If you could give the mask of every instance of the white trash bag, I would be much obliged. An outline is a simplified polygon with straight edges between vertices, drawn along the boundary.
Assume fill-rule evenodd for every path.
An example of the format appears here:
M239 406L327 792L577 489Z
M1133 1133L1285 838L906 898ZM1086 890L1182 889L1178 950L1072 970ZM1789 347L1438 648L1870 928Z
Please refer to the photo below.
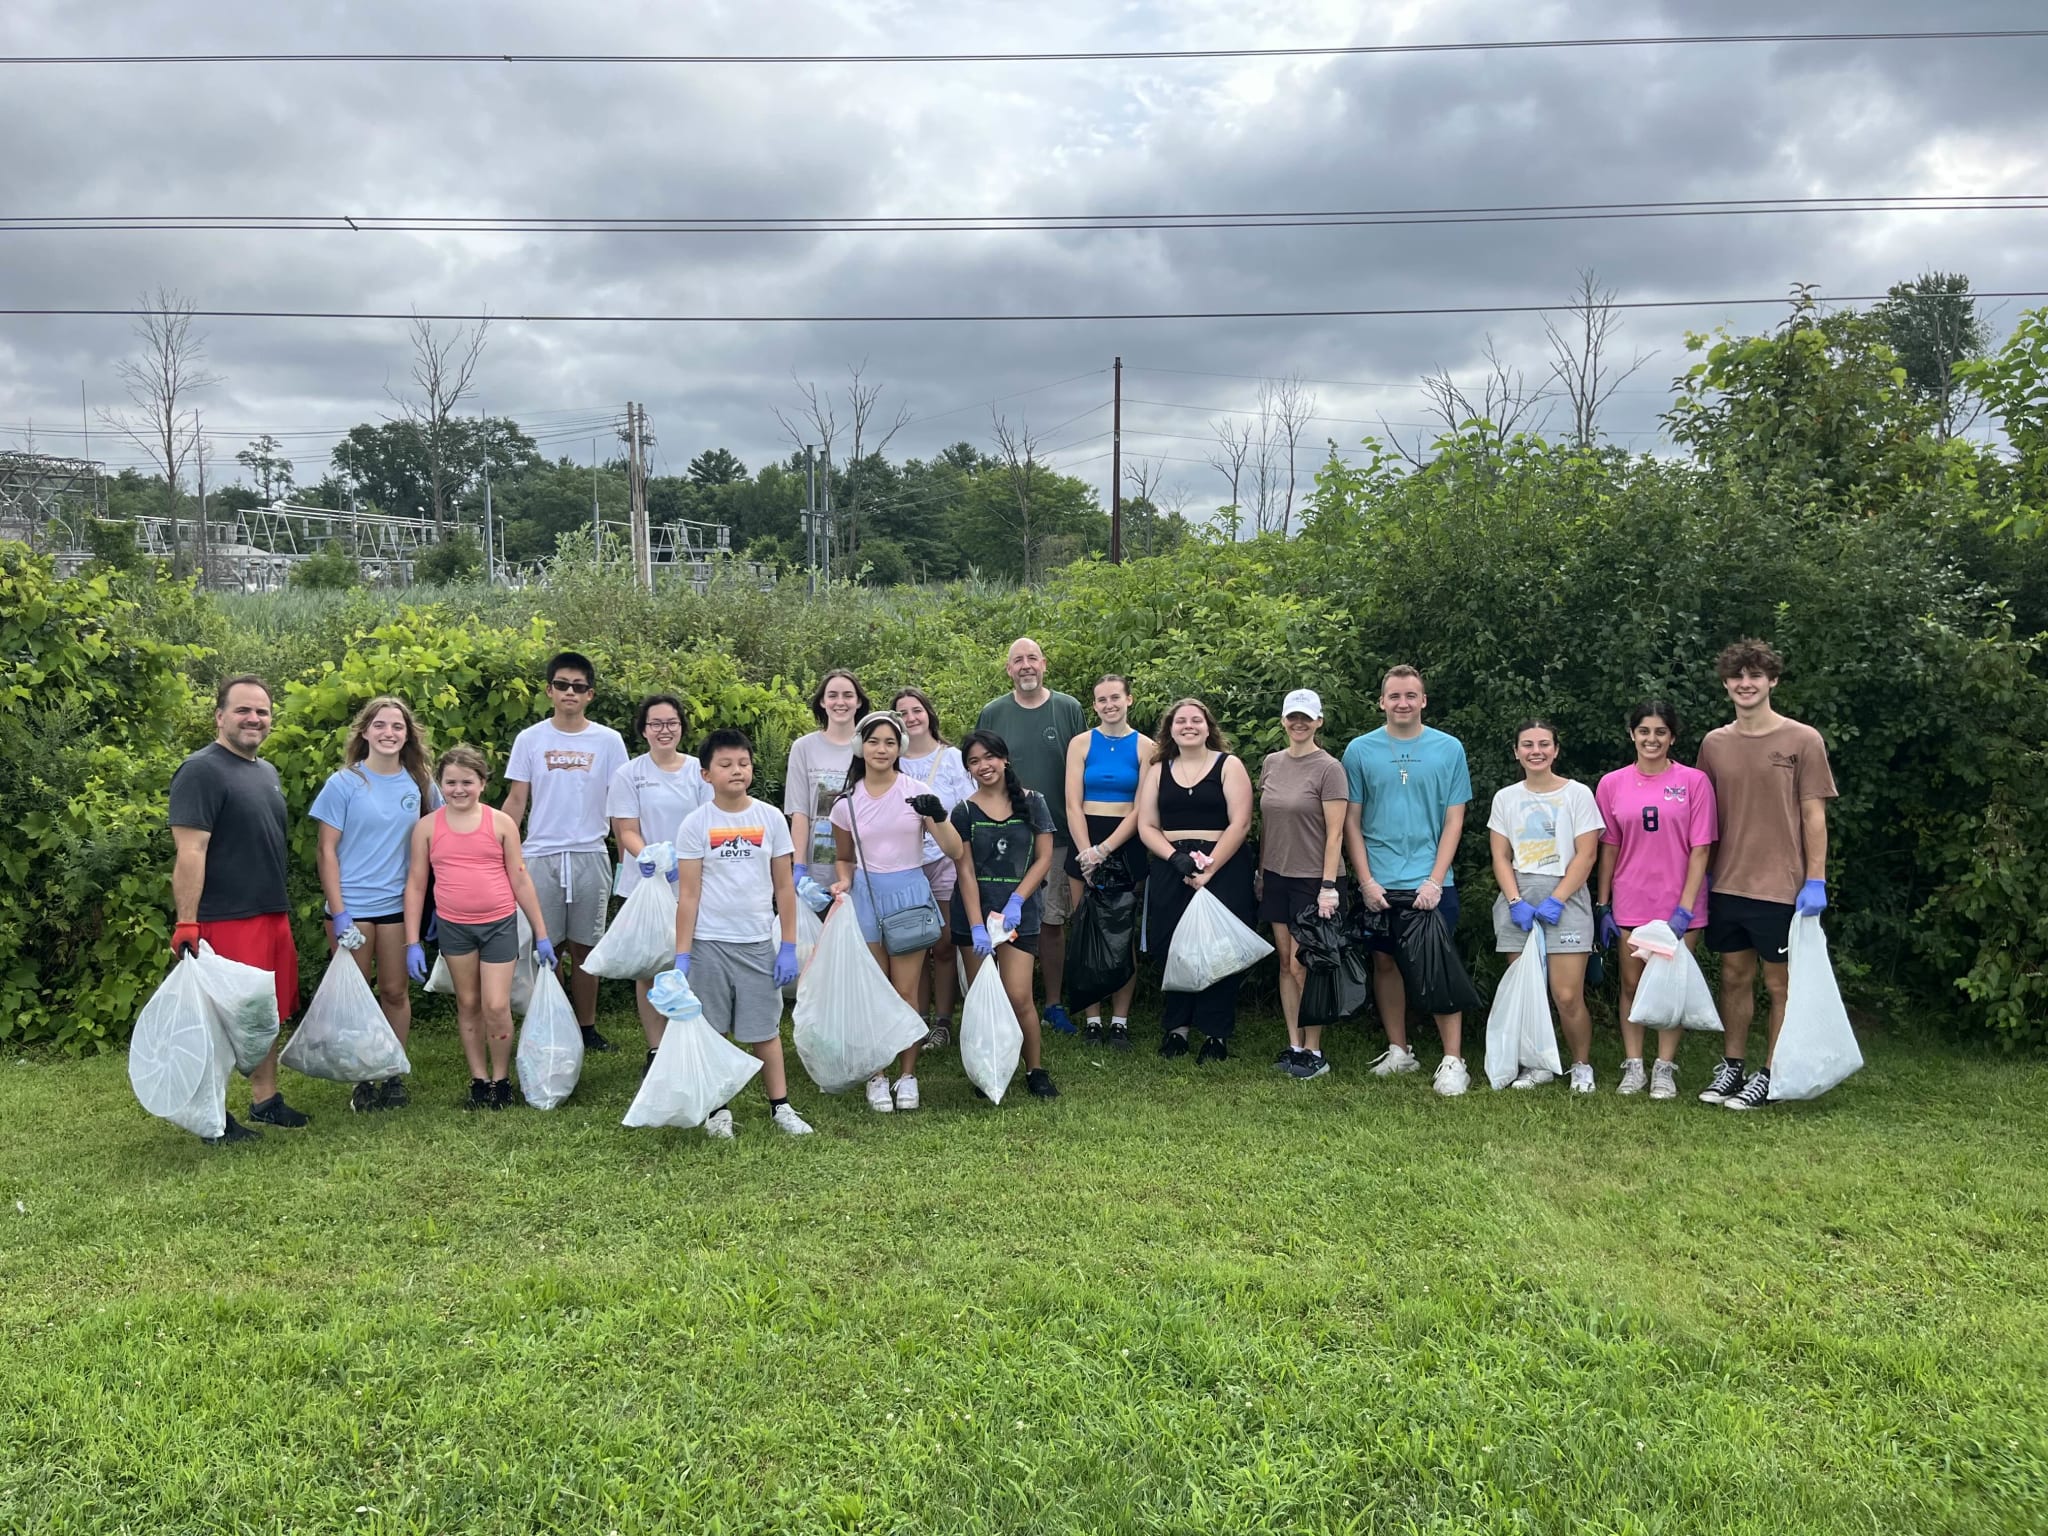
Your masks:
M796 956L800 976L809 965L823 930L823 919L806 904L800 901L797 905L796 936ZM782 990L786 1000L795 1001L801 980L788 983Z
M842 897L828 915L810 965L801 974L794 1012L793 1042L809 1077L826 1093L839 1093L860 1086L928 1034L926 1022L895 991L864 941L850 902Z
M209 943L201 940L196 957L200 991L231 1050L235 1067L246 1076L266 1059L280 1030L274 973L217 955Z
M704 1020L701 1006L679 971L670 970L655 979L649 998L668 1021L656 1056L623 1120L624 1126L691 1128L702 1124L712 1112L732 1100L763 1066L758 1057L728 1041Z
M650 979L673 967L676 948L677 897L664 872L676 863L671 844L649 844L644 852L656 857L657 876L640 880L598 942L580 964L580 969L595 976L626 980Z
M993 1102L999 1105L1019 1066L1023 1044L1023 1031L1000 978L996 955L985 957L973 982L966 991L958 1038L962 1065L969 1080ZM992 942L999 945L1011 936L999 928L999 915L992 915L989 931Z
M513 974L510 1003L514 1015L523 1014L530 1005L534 983L539 968L533 947L534 939L533 930L522 910L515 913L517 939L519 948ZM424 988L427 992L454 997L455 989L445 956L438 955Z
M1712 994L1696 959L1666 922L1660 920L1641 925L1629 931L1628 947L1644 963L1630 1015L1631 1021L1649 1028L1682 1028L1718 1032L1723 1029Z
M1546 955L1542 929L1540 924L1530 931L1522 956L1508 968L1495 993L1486 1028L1485 1067L1489 1083L1496 1090L1508 1088L1524 1068L1540 1068L1559 1075L1563 1069L1549 1000Z
M232 1052L207 1000L197 958L190 956L180 960L142 1009L130 1042L128 1067L131 1085L146 1111L208 1140L225 1132L227 1085L234 1066Z
M1273 946L1244 924L1210 890L1197 888L1183 914L1171 940L1162 985L1167 992L1198 992L1246 969L1273 952Z
M555 1108L568 1099L579 1082L584 1053L581 1031L571 1003L554 970L542 970L535 980L532 1001L526 1012L519 1033L516 1058L520 1090L530 1106L544 1110Z
M306 1012L280 1056L280 1065L306 1076L350 1084L381 1081L411 1072L409 1060L356 962L347 951L337 950Z
M1771 1101L1818 1098L1861 1068L1864 1061L1837 986L1819 917L1795 917L1790 928L1788 992L1784 1022L1771 1060L1769 1097Z

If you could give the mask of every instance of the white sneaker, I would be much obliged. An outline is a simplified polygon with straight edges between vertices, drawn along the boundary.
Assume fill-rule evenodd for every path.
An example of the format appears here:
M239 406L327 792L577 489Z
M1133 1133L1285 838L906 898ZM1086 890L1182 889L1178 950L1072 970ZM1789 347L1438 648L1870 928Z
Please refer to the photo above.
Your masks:
M1445 1056L1434 1074L1433 1085L1435 1093L1447 1097L1461 1096L1466 1093L1469 1086L1469 1073L1463 1061L1459 1057ZM1403 1070L1415 1070L1411 1067Z
M866 1098L871 1110L881 1113L891 1113L895 1107L890 1094L890 1087L885 1075L879 1074L866 1082Z
M894 1098L895 1108L902 1111L910 1111L918 1109L920 1105L919 1087L916 1078L907 1074L897 1080L894 1086Z
M1590 1063L1580 1062L1573 1064L1569 1070L1571 1092L1581 1094L1592 1094L1595 1090L1595 1075Z
M774 1108L771 1115L771 1123L779 1130L790 1136L800 1136L813 1134L813 1127L801 1118L789 1103L785 1101Z
M1371 1064L1371 1075L1383 1077L1419 1071L1419 1062L1412 1050L1405 1046L1390 1044L1387 1050Z
M1525 1090L1549 1084L1555 1080L1556 1074L1544 1068L1526 1068L1509 1084L1512 1089Z
M728 1108L720 1108L712 1113L705 1122L705 1131L708 1137L715 1139L735 1139L736 1132L732 1115Z
M1636 1057L1625 1061L1623 1065L1623 1075L1616 1091L1622 1095L1633 1095L1641 1093L1649 1083L1642 1061Z
M1677 1075L1675 1063L1659 1060L1653 1064L1649 1096L1653 1100L1671 1100L1677 1097Z

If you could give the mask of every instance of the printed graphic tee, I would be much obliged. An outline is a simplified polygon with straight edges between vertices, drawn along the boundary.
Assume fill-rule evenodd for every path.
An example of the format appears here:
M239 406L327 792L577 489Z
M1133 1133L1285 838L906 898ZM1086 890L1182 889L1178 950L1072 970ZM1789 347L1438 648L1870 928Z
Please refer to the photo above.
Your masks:
M776 939L779 932L773 904L773 859L794 852L787 823L775 808L751 797L743 811L728 812L709 802L684 817L677 835L678 860L702 862L702 889L695 938L721 942L754 943Z
M1718 837L1717 803L1713 783L1698 769L1673 762L1663 774L1645 775L1632 765L1605 774L1595 794L1604 825L1601 842L1617 848L1611 897L1615 922L1625 929L1654 921L1668 921L1682 897L1691 854L1695 848L1715 843ZM1694 925L1704 925L1708 910L1708 891L1704 881L1693 906Z
M308 816L340 832L336 848L342 899L351 915L366 919L402 913L412 834L418 818L440 805L439 791L430 786L424 798L415 780L405 771L385 776L372 771L366 762L331 774L314 801Z
M1538 793L1524 782L1504 787L1494 795L1487 828L1509 839L1515 871L1562 877L1572 860L1579 836L1603 829L1603 820L1592 791L1576 780L1565 780L1554 790Z
M519 732L505 770L506 780L530 784L530 806L524 830L523 851L529 859L564 853L605 852L608 827L605 802L614 777L630 760L622 736L610 727L592 722L576 733L561 732L550 718Z

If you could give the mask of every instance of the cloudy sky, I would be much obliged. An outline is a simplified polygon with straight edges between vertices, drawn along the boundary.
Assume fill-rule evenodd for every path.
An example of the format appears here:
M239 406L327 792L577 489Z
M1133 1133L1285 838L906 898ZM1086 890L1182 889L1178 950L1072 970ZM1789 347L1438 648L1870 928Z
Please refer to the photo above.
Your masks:
M436 65L0 65L0 214L725 217L1190 213L1809 197L2048 193L2048 40L1628 48L1269 60L764 66ZM1531 305L1562 302L1586 267L1626 300L1768 297L1803 279L1835 294L1871 293L1928 269L1966 271L1980 290L2048 290L2048 213L1930 212L1160 232L638 234L0 231L0 305L119 307L161 284L213 309L726 315L1005 314ZM1538 316L1478 316L956 324L496 324L480 377L482 407L522 417L556 451L587 457L593 424L641 399L659 438L658 473L722 444L753 465L787 451L773 409L795 404L792 375L831 384L856 360L916 417L891 453L989 439L989 401L1042 436L1055 461L1107 489L1109 362L1125 359L1125 456L1156 459L1199 507L1221 498L1205 459L1216 416L1250 408L1262 375L1311 379L1322 437L1350 447L1382 419L1407 436L1424 420L1418 377L1437 368L1473 380L1486 339L1538 377L1546 370ZM855 53L1237 48L1593 36L2040 26L2039 0L1531 4L1511 9L1472 0L973 4L920 0L475 5L353 0L301 7L216 0L203 9L134 0L10 0L0 11L0 54L287 52ZM202 321L217 384L200 398L219 460L267 429L316 477L341 429L386 414L410 358L398 321ZM114 364L133 349L125 319L0 317L0 446L76 451L81 387L94 408L121 404ZM1631 313L1622 349L1655 353L1605 417L1616 441L1647 449L1688 329L1769 324L1771 311L1704 308ZM140 459L93 422L93 454L118 465ZM2028 301L1991 306L2000 326Z

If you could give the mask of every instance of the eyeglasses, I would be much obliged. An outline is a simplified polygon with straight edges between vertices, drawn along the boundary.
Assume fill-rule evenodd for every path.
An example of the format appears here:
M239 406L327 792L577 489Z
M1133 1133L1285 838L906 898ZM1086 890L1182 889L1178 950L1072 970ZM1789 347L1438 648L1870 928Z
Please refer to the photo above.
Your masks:
M558 679L550 679L549 686L558 691L575 695L587 694L593 691L593 685L586 681Z
M664 732L679 731L683 728L680 721L651 719L646 722L645 730L651 732L655 731Z

